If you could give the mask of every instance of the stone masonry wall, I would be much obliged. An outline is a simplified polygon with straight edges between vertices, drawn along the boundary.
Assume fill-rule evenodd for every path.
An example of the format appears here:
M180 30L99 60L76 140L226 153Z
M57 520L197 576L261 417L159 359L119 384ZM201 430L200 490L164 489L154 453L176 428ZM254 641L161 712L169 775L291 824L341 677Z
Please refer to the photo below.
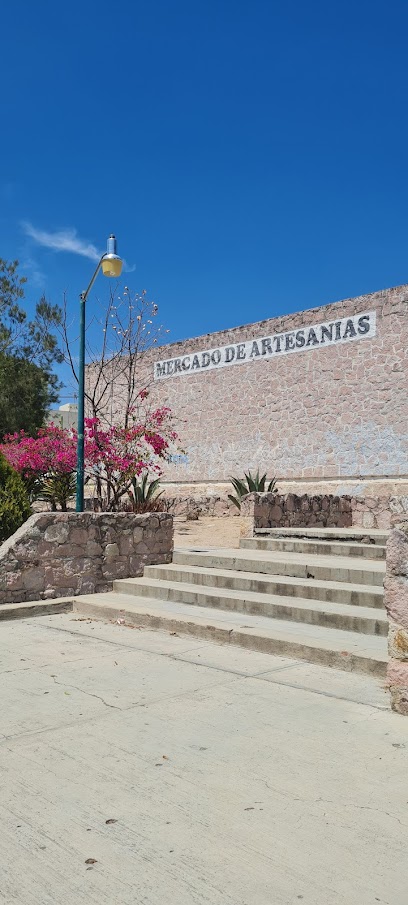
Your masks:
M386 576L384 586L384 600L389 619L389 654L390 658L387 670L387 681L390 691L392 709L404 715L408 715L408 521L401 523L391 531L387 544L386 553Z
M388 530L394 522L396 517L408 518L408 496L406 492L398 494L395 489L393 495L389 495L383 490L380 496L374 495L373 490L366 489L366 493L355 496L349 493L339 493L334 490L329 490L321 495L315 487L312 493L309 489L307 495L313 497L336 497L343 496L351 499L352 525L356 527L381 529ZM239 516L239 512L236 506L228 500L228 494L232 492L232 484L200 485L165 485L165 497L173 502L172 513L176 515L184 516L193 509L200 516L222 517L229 516ZM292 490L288 491L298 499L305 497L304 486L300 485L299 491ZM281 481L278 486L281 497L288 494L283 488L289 483Z
M388 476L400 479L408 476L408 285L352 299L155 348L144 355L138 377L140 384L150 386L152 401L169 405L175 415L184 453L166 467L165 479L170 482L222 482L249 469L265 471L279 479L317 483L331 479L345 485L348 478L362 481ZM376 335L343 344L313 347L306 351L267 358L260 356L231 367L176 375L153 381L153 362L289 331L358 314L365 311L376 311ZM108 410L120 418L122 387L117 384ZM314 493L353 493L349 490L326 490L322 483ZM312 492L306 484L295 492Z
M19 530L0 546L0 604L13 603L106 591L111 589L114 579L140 576L145 565L171 562L173 547L173 517L165 512L139 515L129 513L69 513L41 513L31 516Z
M352 511L350 498L346 497L296 495L292 494L282 495L271 493L250 493L242 500L241 513L242 524L241 535L252 536L260 529L272 528L309 527L350 527L352 523Z

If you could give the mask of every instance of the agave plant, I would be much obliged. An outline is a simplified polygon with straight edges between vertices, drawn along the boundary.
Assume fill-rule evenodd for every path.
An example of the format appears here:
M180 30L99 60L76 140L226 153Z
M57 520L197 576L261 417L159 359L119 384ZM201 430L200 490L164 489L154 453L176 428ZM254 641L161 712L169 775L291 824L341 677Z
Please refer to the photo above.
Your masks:
M159 492L160 479L154 479L149 481L148 473L145 473L139 482L135 476L132 480L132 491L129 495L131 499L133 511L140 513L144 513L150 511L156 511L159 507L159 499L163 496L163 491Z
M259 468L254 476L250 472L244 475L244 480L231 477L230 479L236 493L236 496L229 494L228 499L235 504L240 511L242 498L252 492L270 492L277 493L276 477L268 481L266 473L260 477Z
M59 506L62 511L67 511L67 502L75 495L76 489L76 472L56 474L51 474L42 479L39 490L37 492L36 498L45 501L49 503L52 511L56 511Z

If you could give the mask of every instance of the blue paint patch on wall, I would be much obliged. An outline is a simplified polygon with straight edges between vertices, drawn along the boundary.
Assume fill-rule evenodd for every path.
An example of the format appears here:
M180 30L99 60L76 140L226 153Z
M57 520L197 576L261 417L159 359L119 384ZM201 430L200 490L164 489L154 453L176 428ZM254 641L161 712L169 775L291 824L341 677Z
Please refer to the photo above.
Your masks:
M180 465L180 464L187 465L189 464L189 459L188 455L184 454L172 454L168 457L168 461L173 464Z

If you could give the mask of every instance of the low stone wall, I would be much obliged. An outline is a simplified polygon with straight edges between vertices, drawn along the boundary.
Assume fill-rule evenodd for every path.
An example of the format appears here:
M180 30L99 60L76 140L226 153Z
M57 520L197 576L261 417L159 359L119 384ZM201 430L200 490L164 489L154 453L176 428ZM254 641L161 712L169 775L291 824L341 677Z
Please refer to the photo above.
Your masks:
M350 497L339 497L328 495L310 496L306 495L298 496L294 494L252 493L243 499L241 509L242 529L241 533L245 536L252 536L257 530L269 528L312 527L350 527L352 523L352 509Z
M366 481L352 482L336 480L310 483L291 481L278 478L278 490L281 497L292 495L299 499L306 497L320 499L328 497L346 497L351 499L352 525L359 528L375 528L389 530L396 518L408 518L408 482L401 479L397 481L385 478L381 481ZM228 494L233 493L232 483L174 483L163 484L166 497L172 504L170 511L175 515L184 517L195 512L198 517L207 516L217 517L238 516L240 511L228 499Z
M115 579L140 576L145 565L171 562L173 547L173 517L167 513L155 513L140 515L129 513L69 513L39 513L31 516L19 530L0 546L0 604L100 592L110 590Z
M220 492L201 492L192 488L189 493L180 492L174 492L174 488L170 491L166 488L164 492L164 498L170 505L170 510L172 514L188 518L195 513L197 517L220 517L239 516L239 509L228 498L228 493L234 492L231 485L227 490Z
M399 496L357 497L351 497L352 517L352 524L357 527L374 528L389 530L395 522L404 518L408 518L408 496L404 495Z
M386 553L386 575L384 585L384 600L389 620L389 628L388 643L390 659L387 670L387 683L390 689L392 709L404 715L408 715L408 521L402 523L391 531L387 544Z

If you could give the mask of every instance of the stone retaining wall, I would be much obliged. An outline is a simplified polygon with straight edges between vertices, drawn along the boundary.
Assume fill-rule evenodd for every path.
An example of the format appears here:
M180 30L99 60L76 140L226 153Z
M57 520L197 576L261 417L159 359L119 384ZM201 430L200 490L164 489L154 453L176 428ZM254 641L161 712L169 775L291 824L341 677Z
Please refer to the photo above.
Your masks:
M390 658L387 670L387 681L390 691L392 709L404 715L408 715L408 520L392 530L387 543L386 554L386 576L384 586L384 599L389 621L388 645Z
M403 493L384 485L379 488L379 493L375 493L375 487L366 488L361 493L357 487L355 495L351 484L348 488L337 483L322 491L317 485L306 492L302 484L297 488L292 487L290 482L279 480L279 497L293 495L300 500L306 496L317 498L347 497L351 499L352 525L360 528L375 528L389 530L396 518L408 518L408 494L405 485ZM228 494L233 492L232 484L204 485L176 485L164 485L166 498L172 501L171 513L182 517L193 511L199 516L223 517L240 515L238 509L228 499Z
M242 534L246 536L252 536L257 530L269 528L312 527L350 527L352 523L352 509L350 496L337 497L328 495L314 496L289 494L285 495L270 493L253 493L245 497L241 505Z
M129 513L69 513L39 513L31 516L19 530L0 546L0 604L100 592L111 590L114 579L141 576L145 565L171 562L173 547L173 517L167 513L155 513L140 515Z

